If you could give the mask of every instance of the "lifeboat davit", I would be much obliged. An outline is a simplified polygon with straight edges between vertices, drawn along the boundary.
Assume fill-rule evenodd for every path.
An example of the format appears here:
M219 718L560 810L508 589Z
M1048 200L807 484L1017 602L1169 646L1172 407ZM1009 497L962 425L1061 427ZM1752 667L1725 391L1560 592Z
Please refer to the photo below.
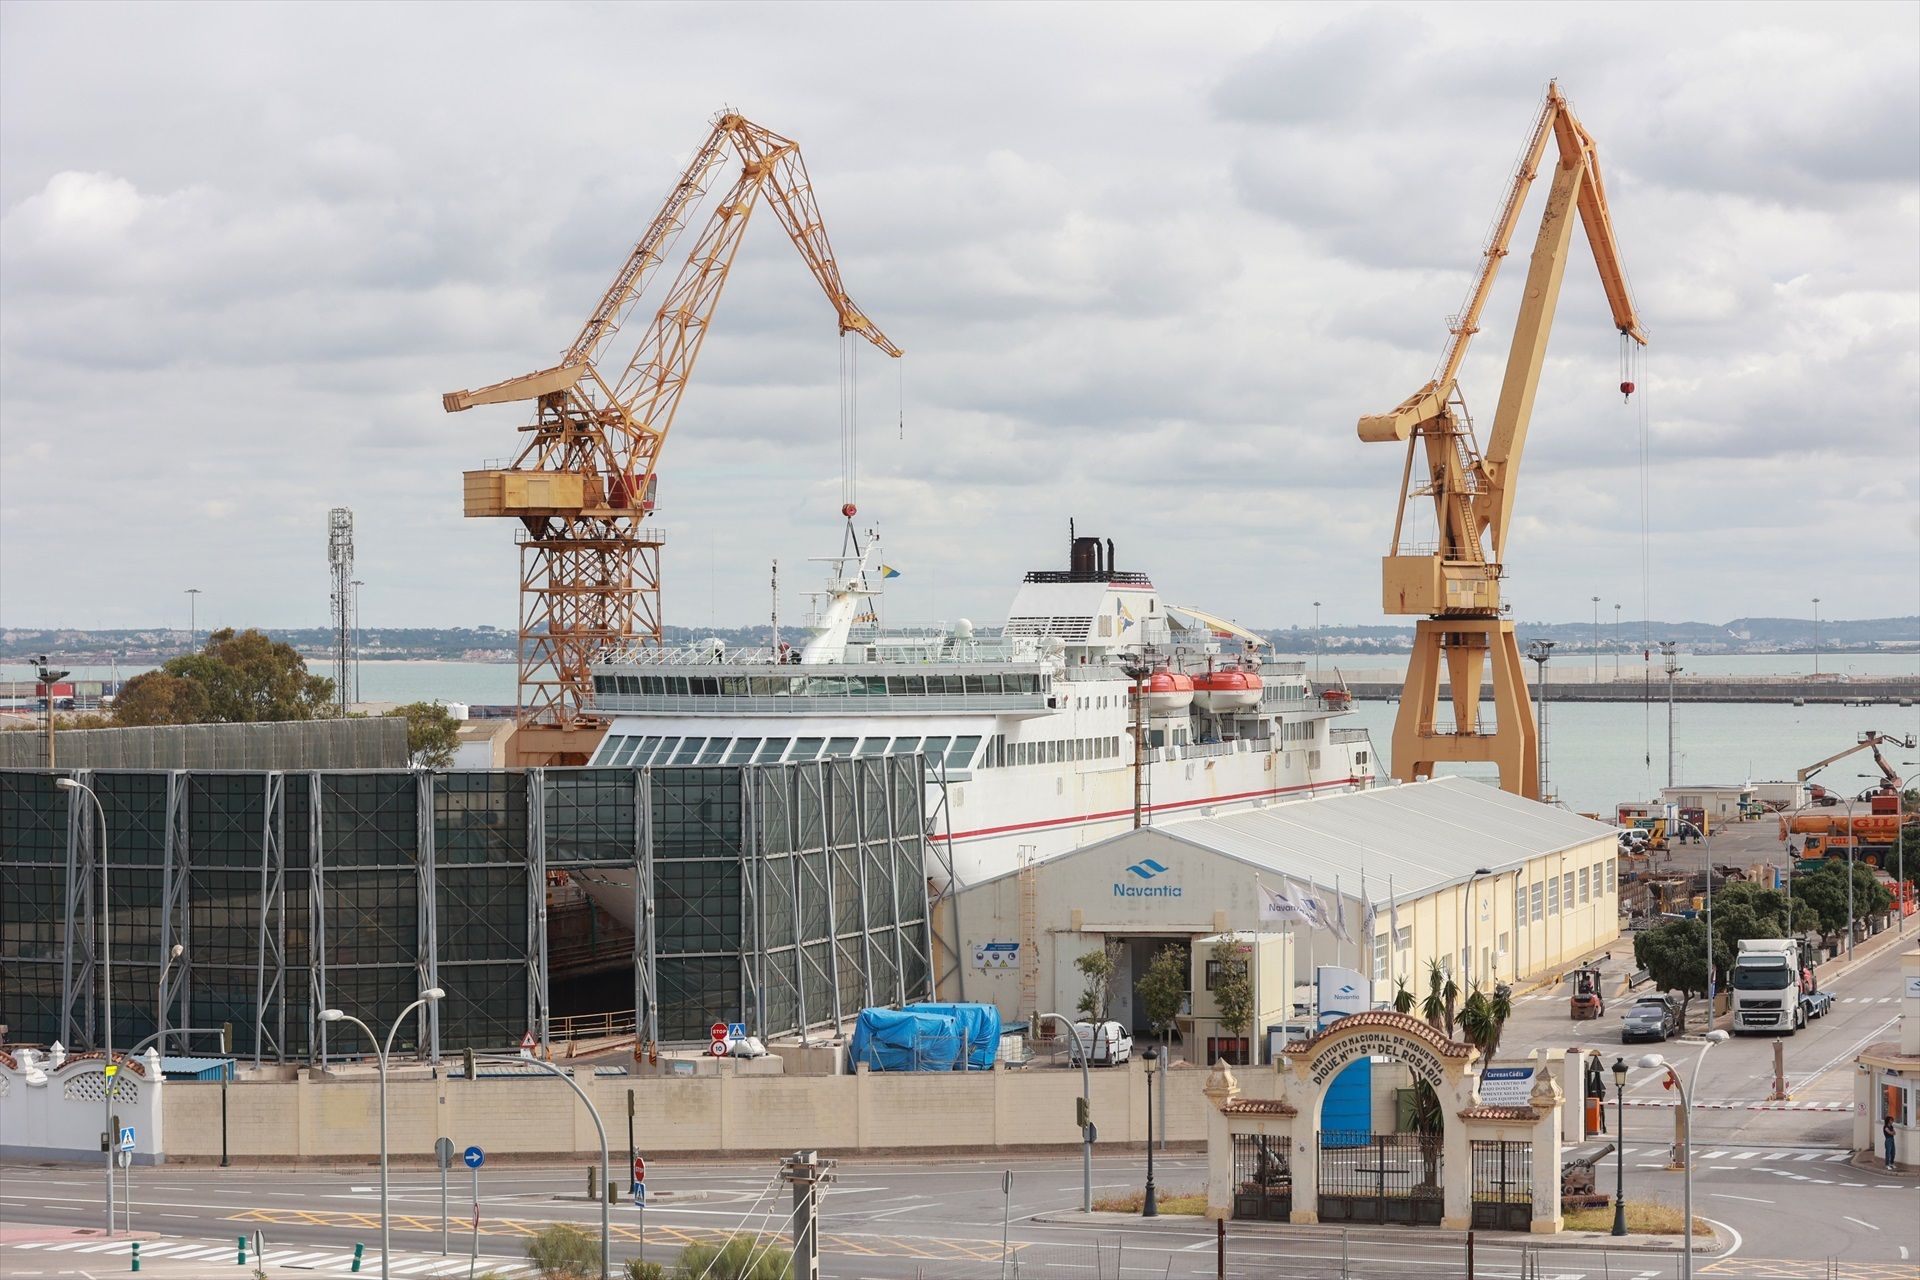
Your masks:
M1144 704L1149 715L1166 715L1186 710L1195 698L1195 680L1187 675L1164 667L1154 670L1141 686Z
M1236 666L1208 672L1194 679L1194 701L1205 710L1216 714L1251 709L1259 704L1262 694L1262 679L1256 672Z

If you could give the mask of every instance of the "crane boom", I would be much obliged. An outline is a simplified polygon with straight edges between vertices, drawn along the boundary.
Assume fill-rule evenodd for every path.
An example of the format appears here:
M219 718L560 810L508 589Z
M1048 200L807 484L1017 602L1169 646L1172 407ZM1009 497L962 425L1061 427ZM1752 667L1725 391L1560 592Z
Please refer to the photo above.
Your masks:
M1910 735L1906 740L1869 730L1863 732L1856 743L1822 760L1797 771L1796 781L1805 782L1825 767L1859 751L1870 750L1888 788L1897 794L1901 789L1904 781L1885 758L1880 749L1883 744L1890 744L1907 750L1915 749L1916 739Z
M1517 477L1576 218L1584 228L1617 329L1633 343L1646 341L1621 264L1593 139L1575 117L1556 83L1550 84L1493 224L1465 304L1453 318L1435 377L1389 412L1360 417L1356 432L1364 442L1405 442L1407 453L1390 551L1383 563L1383 607L1387 613L1421 615L1394 737L1393 771L1404 780L1430 775L1438 759L1498 764L1503 788L1538 798L1537 742L1511 622L1505 621L1499 591L1514 506ZM1458 385L1459 372L1520 219L1526 196L1543 163L1550 137L1557 153L1487 447L1481 452ZM1431 545L1412 546L1406 536L1408 507L1417 499L1431 500L1435 533ZM1442 660L1448 672L1455 721L1451 731L1435 728ZM1496 728L1482 733L1479 724L1480 695L1491 660Z
M781 222L834 308L842 334L855 333L893 357L902 353L846 294L796 143L725 110L620 269L557 366L442 398L448 413L484 404L532 399L537 407L525 442L510 467L466 473L466 515L517 518L522 526L518 763L580 764L601 730L590 716L593 694L590 664L609 647L636 639L659 642L660 538L642 528L654 505L658 463L752 212L763 196L770 198ZM729 151L741 169L720 199L626 364L611 378L601 364L607 347Z

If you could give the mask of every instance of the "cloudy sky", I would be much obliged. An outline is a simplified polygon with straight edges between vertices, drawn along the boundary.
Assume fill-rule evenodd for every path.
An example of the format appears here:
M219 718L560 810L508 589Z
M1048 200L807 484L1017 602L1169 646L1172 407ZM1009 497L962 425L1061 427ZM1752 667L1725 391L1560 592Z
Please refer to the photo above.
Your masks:
M1672 619L1772 615L1887 616L1920 606L1920 6L1879 5L1097 6L39 5L0 6L0 625L184 626L186 587L201 587L200 624L320 625L326 617L325 511L354 508L368 625L512 624L517 576L510 523L462 519L459 472L513 451L522 407L443 414L438 396L552 363L724 104L801 142L850 292L908 354L898 369L869 350L860 361L860 503L898 568L892 620L1000 619L1021 570L1064 565L1067 518L1116 541L1121 566L1147 569L1168 596L1261 625L1379 621L1378 559L1391 533L1402 451L1356 440L1355 418L1389 408L1427 379L1548 78L1557 76L1599 145L1621 247L1653 345L1636 374L1643 400L1622 404L1619 349L1590 258L1576 236L1522 474L1507 594L1520 618L1583 619L1593 595ZM667 621L695 626L764 620L769 559L782 559L790 618L820 556L838 545L840 354L830 311L774 220L756 218L664 456ZM1470 409L1490 424L1542 182L1462 378ZM1642 443L1648 459L1651 575L1642 572Z

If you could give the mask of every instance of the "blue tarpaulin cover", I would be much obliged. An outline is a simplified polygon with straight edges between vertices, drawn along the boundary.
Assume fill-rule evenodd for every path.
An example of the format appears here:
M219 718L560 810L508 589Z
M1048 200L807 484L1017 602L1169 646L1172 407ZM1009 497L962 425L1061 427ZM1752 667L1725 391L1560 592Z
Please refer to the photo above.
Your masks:
M990 1070L997 1056L1002 1029L999 1011L995 1005L979 1003L950 1004L946 1003L923 1003L906 1006L908 1012L927 1013L951 1017L958 1023L966 1041L966 1069Z
M863 1061L873 1071L953 1070L966 1042L959 1021L950 1015L872 1007L860 1011L849 1046L850 1061L856 1069Z

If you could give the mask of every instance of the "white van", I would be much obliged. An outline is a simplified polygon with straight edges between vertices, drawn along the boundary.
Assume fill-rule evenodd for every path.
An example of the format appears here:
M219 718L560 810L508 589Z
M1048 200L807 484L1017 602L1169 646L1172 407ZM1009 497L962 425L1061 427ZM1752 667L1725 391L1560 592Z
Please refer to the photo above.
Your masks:
M1121 1023L1109 1020L1098 1024L1080 1022L1074 1023L1074 1034L1090 1065L1103 1066L1118 1065L1130 1060L1132 1048L1131 1034Z

